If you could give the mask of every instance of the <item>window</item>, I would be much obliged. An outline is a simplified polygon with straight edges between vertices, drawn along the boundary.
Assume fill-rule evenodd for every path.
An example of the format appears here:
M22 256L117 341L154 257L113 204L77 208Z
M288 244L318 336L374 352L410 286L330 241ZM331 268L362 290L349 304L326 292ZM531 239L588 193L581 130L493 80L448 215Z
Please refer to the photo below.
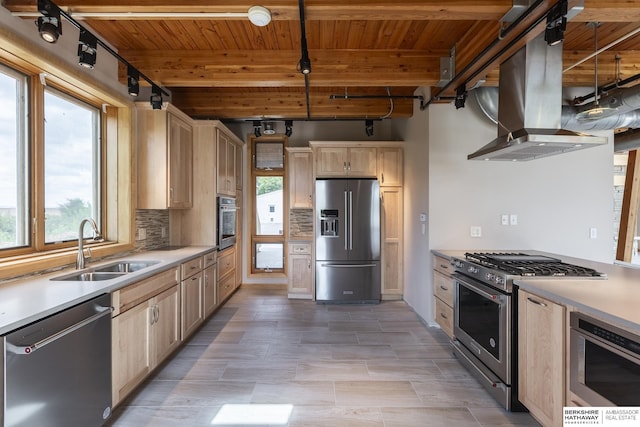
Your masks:
M27 150L26 112L27 86L27 77L4 66L0 66L0 122L0 188L0 249L25 247L29 245L29 200L27 190L28 185Z
M252 234L252 273L284 273L284 246L285 238L284 234L285 226L284 207L285 199L283 191L285 187L285 177L283 151L284 142L281 138L256 141L252 140L251 146L255 160L252 170L252 181L253 185L252 198L253 215Z
M100 228L99 157L99 140L98 136L100 116L98 109L56 91L47 89L44 98L44 178L45 244L64 242L78 239L78 225L83 218L90 217L94 218ZM84 232L91 232L90 227L86 227Z
M44 85L33 71L22 72L0 63L0 154L0 253L0 257L19 255L75 246L78 238L78 226L83 218L92 217L101 229L103 221L101 135L102 137L101 109L81 99L85 95L66 93L50 84ZM92 230L86 226L86 237L92 237Z

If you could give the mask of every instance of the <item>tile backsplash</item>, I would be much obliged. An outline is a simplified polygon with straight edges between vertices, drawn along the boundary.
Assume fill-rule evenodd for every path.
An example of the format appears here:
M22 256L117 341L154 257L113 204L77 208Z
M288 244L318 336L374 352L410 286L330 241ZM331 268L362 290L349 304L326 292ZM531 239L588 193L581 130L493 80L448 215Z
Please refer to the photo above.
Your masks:
M169 229L170 223L168 210L152 210L136 209L135 225L136 229L135 238L135 245L137 250L152 250L164 247L169 245Z
M313 209L291 209L289 212L289 238L313 238Z

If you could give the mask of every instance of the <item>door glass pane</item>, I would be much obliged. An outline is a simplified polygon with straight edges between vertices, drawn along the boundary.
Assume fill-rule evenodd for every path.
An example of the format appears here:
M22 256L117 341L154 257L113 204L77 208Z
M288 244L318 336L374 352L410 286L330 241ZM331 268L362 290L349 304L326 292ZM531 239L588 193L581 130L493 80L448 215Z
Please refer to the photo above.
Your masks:
M283 215L283 176L256 176L256 235L283 235L284 230Z
M79 222L84 218L93 217L100 227L99 204L99 163L98 136L99 110L95 108L57 92L46 90L45 95L44 175L45 211L45 243L60 242L77 239ZM86 238L94 235L90 227L85 227Z
M487 351L493 355L498 360L500 360L500 334L502 318L500 304L481 295L464 286L458 284L458 305L459 327L471 337Z
M25 122L26 108L24 101L26 97L26 77L0 66L0 123L0 186L0 249L21 247L29 245L29 228L28 195L27 151Z
M284 267L283 263L284 261L283 251L284 245L281 243L265 243L261 244L256 244L255 255L255 268L265 270L283 269Z

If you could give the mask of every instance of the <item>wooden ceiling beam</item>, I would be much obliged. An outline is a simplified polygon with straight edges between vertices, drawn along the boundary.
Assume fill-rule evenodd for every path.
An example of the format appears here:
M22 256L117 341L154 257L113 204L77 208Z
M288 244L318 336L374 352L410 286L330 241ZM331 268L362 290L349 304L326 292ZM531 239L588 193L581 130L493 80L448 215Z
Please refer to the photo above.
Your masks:
M347 2L339 0L306 0L305 5L305 16L309 20L499 20L511 7L511 0L475 1L471 0L417 0L400 2L392 0L351 0ZM242 0L230 0L213 2L206 0L187 1L183 0L59 0L54 2L61 7L74 13L125 13L129 12L156 13L235 12L245 12L257 2ZM269 9L273 20L299 20L299 12L297 2L284 0L263 0L258 3ZM5 0L5 7L13 12L34 12L36 9L34 0ZM232 19L247 19L245 18L228 18Z
M296 68L300 57L299 51L267 51L263 50L249 51L193 51L189 50L169 51L157 51L121 51L122 56L128 58L131 64L142 70L153 80L165 86L210 87L257 87L304 86L304 80ZM401 82L403 86L419 86L437 82L439 78L439 59L445 52L417 52L409 50L312 50L310 53L313 70L310 76L310 81L313 86L394 86ZM126 78L126 69L121 67L119 77L123 82Z
M242 89L236 90L230 89L172 88L172 103L187 114L193 117L224 119L279 118L306 119L306 103L304 90L269 91L264 89L254 93ZM394 99L392 111L390 101L384 98L364 99L330 99L331 91L319 91L315 90L310 93L310 101L312 118L378 118L386 115L391 111L391 118L411 117L413 113L413 99Z

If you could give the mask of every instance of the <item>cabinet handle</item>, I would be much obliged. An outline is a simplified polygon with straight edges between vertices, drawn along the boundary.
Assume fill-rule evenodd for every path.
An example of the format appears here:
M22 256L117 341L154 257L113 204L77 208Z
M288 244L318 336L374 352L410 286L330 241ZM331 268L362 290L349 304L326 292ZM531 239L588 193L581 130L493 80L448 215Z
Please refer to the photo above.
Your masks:
M444 313L440 313L440 316L443 318L448 320L448 318Z
M444 286L440 285L440 288L445 291L448 291L448 288Z
M547 304L540 301L538 301L530 297L526 298L531 302L535 304L543 307L547 307Z
M156 324L159 320L160 313L159 306L156 305Z
M190 269L193 270L197 268L196 266L191 266Z
M350 161L347 163L348 167L348 171L352 170L351 169Z
M343 162L343 170L346 171L347 169L347 163L345 162Z
M384 184L384 173L381 173L381 183Z
M440 264L440 267L444 269L448 269L447 270L449 269L449 265L444 264Z
M194 281L198 280L198 278L196 277L192 277L191 280Z
M173 200L173 189L171 186L169 189L169 201L172 202Z

